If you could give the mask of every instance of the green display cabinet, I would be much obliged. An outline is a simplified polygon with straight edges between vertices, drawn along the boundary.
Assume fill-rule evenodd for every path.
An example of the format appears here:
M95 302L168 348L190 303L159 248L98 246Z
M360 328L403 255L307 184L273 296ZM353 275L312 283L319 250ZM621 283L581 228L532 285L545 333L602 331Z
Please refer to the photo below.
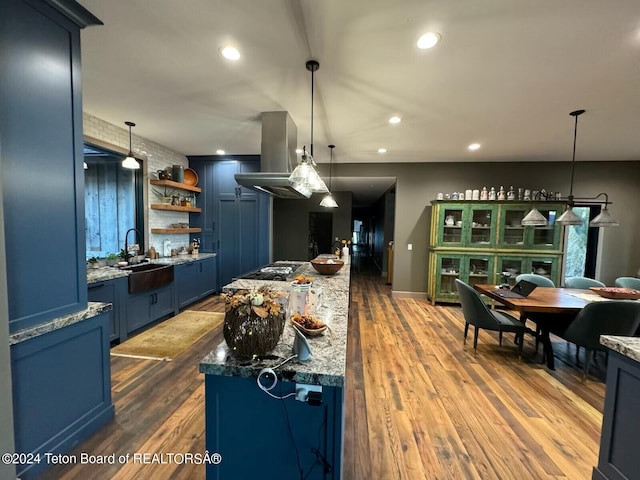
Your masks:
M434 266L434 275L435 281L432 285L432 290L429 295L433 302L449 302L458 303L459 301L455 280L459 279L471 285L476 284L484 284L491 283L491 278L493 278L494 264L494 256L490 254L474 253L476 254L458 254L436 253L432 255L432 263Z
M514 285L516 276L522 273L535 273L545 276L559 285L563 255L563 228L555 222L562 210L562 204L551 202L496 201L460 201L447 200L432 202L427 295L431 302L459 302L454 279L459 279L469 284L502 284L502 272L510 273L509 284ZM534 205L548 220L549 225L540 227L522 226L522 220Z

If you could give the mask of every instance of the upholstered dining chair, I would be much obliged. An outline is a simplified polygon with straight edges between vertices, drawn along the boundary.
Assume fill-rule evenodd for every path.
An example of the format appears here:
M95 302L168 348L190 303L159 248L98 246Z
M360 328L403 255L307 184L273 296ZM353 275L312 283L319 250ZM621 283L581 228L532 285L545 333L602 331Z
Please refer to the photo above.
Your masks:
M563 333L558 333L562 338L586 349L582 376L583 382L588 373L592 355L594 351L607 351L606 347L600 344L599 340L601 335L633 336L640 325L640 302L634 301L601 301L590 303L583 308Z
M456 278L456 285L462 307L465 323L463 344L465 344L470 324L474 326L474 356L477 352L477 345L479 329L484 329L499 332L499 344L502 345L502 336L503 332L514 332L519 339L518 346L518 357L520 360L524 341L523 337L526 329L524 323L518 319L506 313L495 310L490 310L483 300L479 293L475 291L472 287L461 281Z
M555 288L555 285L553 281L547 277L541 275L535 274L521 274L516 277L516 283L523 280L536 284L538 287ZM539 327L536 327L535 353L539 352L538 351L540 340L539 341L540 331ZM525 322L526 318L521 316L521 321Z
M555 288L555 285L553 281L547 277L541 275L535 274L519 274L516 278L516 282L523 280L533 283L540 287L546 287Z
M620 277L615 280L615 286L620 287L626 288L630 288L640 290L640 278L630 277Z
M571 277L565 278L565 288L588 289L591 287L603 287L607 286L604 283L597 280L586 277L581 277L577 276L575 277Z

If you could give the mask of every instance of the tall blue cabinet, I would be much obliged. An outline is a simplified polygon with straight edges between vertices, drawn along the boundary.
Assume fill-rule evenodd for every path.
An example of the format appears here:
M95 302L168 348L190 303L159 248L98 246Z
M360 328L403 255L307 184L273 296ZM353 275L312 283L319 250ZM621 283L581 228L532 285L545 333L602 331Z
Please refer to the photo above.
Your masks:
M4 220L6 270L7 274L8 319L0 318L0 322L7 322L10 334L10 343L15 449L22 453L64 453L101 427L113 417L110 387L109 344L109 321L111 313L108 309L87 311L87 287L85 262L83 141L82 124L80 46L80 28L102 23L74 0L0 0L0 163ZM16 465L16 474L23 479L35 478L48 464L42 463ZM32 336L20 331L38 326L38 332ZM67 323L70 315L84 320Z
M237 173L257 172L260 168L260 157L256 155L235 155L222 158L215 156L189 156L190 165L199 175L199 185L202 189L198 202L203 212L190 215L190 226L201 228L201 252L217 252L218 284L221 287L229 283L234 277L264 265L269 262L270 200L269 196L238 185L233 176Z

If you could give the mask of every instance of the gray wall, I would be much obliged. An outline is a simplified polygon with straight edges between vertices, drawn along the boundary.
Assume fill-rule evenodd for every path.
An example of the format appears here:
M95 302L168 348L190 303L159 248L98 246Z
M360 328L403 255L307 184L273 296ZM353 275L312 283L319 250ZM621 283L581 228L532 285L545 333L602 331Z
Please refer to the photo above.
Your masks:
M570 178L570 162L526 163L415 163L393 164L339 164L334 167L335 176L393 176L397 178L396 195L394 279L393 291L422 293L427 291L427 273L428 236L430 225L430 202L435 199L438 192L444 193L493 186L497 188L501 185L536 189L545 188L549 191L561 191L564 196L568 194ZM591 196L606 191L614 204L609 209L620 222L621 226L617 228L601 229L598 278L609 285L618 276L634 276L640 266L640 218L637 205L640 192L640 162L577 162L575 169L574 196ZM413 244L413 251L406 250L409 243Z
M352 202L352 192L332 192L339 207L335 209L328 209L319 205L323 195L314 194L310 199L287 199L273 198L273 260L307 260L308 253L309 212L333 212L333 227L332 238L350 239L352 224L351 218Z
M0 454L14 451L13 409L10 354L9 341L8 312L8 305L5 256L0 257L0 427ZM11 465L6 465L0 461L0 478L5 479L15 478L15 468ZM2 187L0 182L0 225L4 225ZM0 252L5 252L5 246L4 229L0 229Z

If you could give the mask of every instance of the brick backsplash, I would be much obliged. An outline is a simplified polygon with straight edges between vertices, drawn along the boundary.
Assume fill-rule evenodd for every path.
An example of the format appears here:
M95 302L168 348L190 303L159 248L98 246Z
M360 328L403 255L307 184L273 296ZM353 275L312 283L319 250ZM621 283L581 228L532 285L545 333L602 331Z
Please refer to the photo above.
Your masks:
M162 253L164 239L171 240L172 248L178 248L189 244L189 234L154 234L149 231L153 228L167 228L173 223L189 222L189 213L153 210L147 207L152 203L161 203L151 187L149 189L145 204L147 208L147 222L145 235L148 240L147 248L154 246L157 251ZM146 159L143 163L145 170L145 181L157 178L156 171L172 165L181 165L188 168L188 160L185 155L181 154L153 141L137 135L132 130L132 146L134 153ZM129 146L128 128L114 125L84 111L83 116L83 134L128 150Z

